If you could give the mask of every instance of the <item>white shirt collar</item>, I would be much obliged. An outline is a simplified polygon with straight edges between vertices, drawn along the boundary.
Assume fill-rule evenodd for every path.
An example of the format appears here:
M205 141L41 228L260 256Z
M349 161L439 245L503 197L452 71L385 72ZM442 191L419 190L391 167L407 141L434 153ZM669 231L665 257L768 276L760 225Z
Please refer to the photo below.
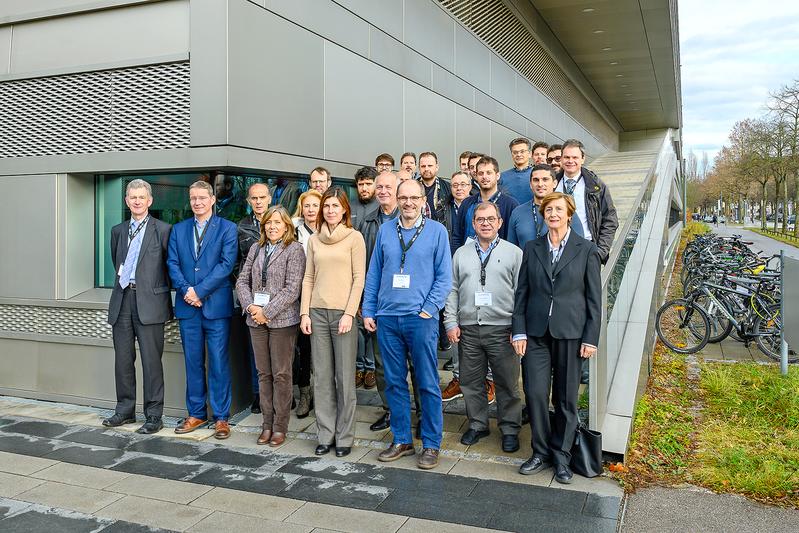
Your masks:
M571 232L571 228L569 227L566 234L558 246L553 246L549 238L549 234L547 232L547 240L549 247L550 254L551 253L559 249L565 248L567 242L570 236Z

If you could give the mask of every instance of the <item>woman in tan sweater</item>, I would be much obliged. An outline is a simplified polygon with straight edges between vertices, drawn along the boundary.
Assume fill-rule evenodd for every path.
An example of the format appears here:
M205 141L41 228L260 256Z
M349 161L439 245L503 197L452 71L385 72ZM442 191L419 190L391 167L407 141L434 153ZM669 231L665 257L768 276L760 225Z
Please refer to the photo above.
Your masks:
M346 194L340 187L331 187L321 196L322 216L317 218L317 233L313 234L308 242L306 268L302 289L300 330L311 336L315 409L319 444L314 452L318 455L325 455L335 443L336 457L349 455L354 439L357 401L354 379L357 344L357 329L353 328L354 317L358 309L365 281L365 245L362 235L351 227L350 209Z

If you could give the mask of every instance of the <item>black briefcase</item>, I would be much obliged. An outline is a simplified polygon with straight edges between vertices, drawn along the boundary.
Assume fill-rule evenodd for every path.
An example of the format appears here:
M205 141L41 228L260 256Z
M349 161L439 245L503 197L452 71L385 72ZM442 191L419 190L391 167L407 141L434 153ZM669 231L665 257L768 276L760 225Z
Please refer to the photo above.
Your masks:
M570 465L572 470L579 475L590 478L598 476L603 473L602 456L602 436L600 432L591 430L581 422L576 430L575 441L571 450L571 460Z

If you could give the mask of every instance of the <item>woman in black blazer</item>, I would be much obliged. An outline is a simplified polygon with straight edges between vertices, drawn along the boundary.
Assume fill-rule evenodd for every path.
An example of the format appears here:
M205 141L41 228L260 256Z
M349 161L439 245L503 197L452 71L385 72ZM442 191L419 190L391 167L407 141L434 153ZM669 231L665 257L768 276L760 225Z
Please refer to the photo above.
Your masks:
M532 457L520 467L520 474L533 474L554 463L556 481L569 484L573 476L569 467L570 453L578 423L577 405L582 359L595 355L599 338L601 318L601 294L600 261L598 250L594 244L571 231L570 223L576 208L571 195L555 192L542 199L540 211L548 227L548 234L525 245L516 293L512 326L514 350L522 359L525 395L532 428ZM555 411L554 424L551 428L548 407L551 386Z

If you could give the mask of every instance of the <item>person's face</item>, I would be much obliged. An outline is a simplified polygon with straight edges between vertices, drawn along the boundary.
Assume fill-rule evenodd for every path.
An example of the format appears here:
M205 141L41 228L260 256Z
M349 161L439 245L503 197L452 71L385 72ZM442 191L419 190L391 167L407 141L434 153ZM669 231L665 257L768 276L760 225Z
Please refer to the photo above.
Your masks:
M419 165L421 177L428 180L434 179L437 175L439 168L438 164L435 159L431 156L425 156L420 159Z
M302 205L302 215L305 222L309 224L316 222L319 210L320 204L319 198L312 196L308 196L310 197L305 198Z
M189 190L190 204L193 212L196 217L201 217L210 214L216 199L215 196L210 195L209 192L201 188L193 188Z
M584 157L578 147L572 147L570 146L562 151L561 166L566 173L573 176L577 174L581 169L582 165L584 162Z
M357 187L358 195L360 200L365 202L371 200L375 195L375 181L370 178L368 179L363 179L357 183Z
M516 144L511 147L511 153L514 164L516 167L521 168L528 166L530 157L530 152L527 143L519 143L521 144Z
M530 183L530 187L536 199L542 199L546 196L554 191L555 183L549 171L545 170L536 170L532 172Z
M403 217L409 220L415 220L421 213L422 206L425 200L425 197L418 186L412 183L401 185L398 189L398 202Z
M331 197L326 199L323 206L323 216L326 223L331 226L337 225L342 221L344 213L344 208L336 197Z
M401 161L400 165L401 169L405 170L411 173L415 172L416 168L416 163L415 159L411 156L405 156Z
M546 162L547 148L543 147L537 147L534 151L532 155L534 164L543 164Z
M464 172L468 172L469 170L469 161L468 157L464 158L460 158L460 170Z
M546 163L553 167L553 171L557 172L561 170L561 159L562 153L560 149L550 151L547 155Z
M275 212L264 224L264 228L266 235L270 242L274 243L280 240L286 235L288 228L279 213Z
M226 181L225 176L216 176L214 186L215 191L215 195L220 198L225 198L231 195L232 187L232 182Z
M388 160L382 159L378 161L377 160L376 167L378 171L378 172L391 171L393 167L392 163Z
M134 217L141 218L147 214L149 207L153 204L153 199L149 194L146 188L133 188L128 191L125 198L125 202Z
M330 179L326 174L321 172L316 171L310 174L310 187L322 193L324 193L330 185Z
M452 196L459 202L460 202L467 198L471 189L471 181L469 177L463 174L458 174L453 178L451 182Z
M397 180L395 177L388 175L377 176L375 184L375 193L378 203L382 206L390 206L395 204L396 200L396 192Z
M497 235L502 223L502 219L498 217L495 209L491 207L475 211L475 216L473 220L473 226L479 238L492 241Z
M267 186L262 184L250 186L248 198L248 202L254 214L259 218L266 212L271 201L271 197Z
M413 175L409 172L404 170L399 170L396 174L400 183L411 179Z
M482 164L477 169L477 180L481 190L486 191L492 190L496 187L498 179L498 175L492 164Z
M569 219L566 200L562 198L559 198L548 203L544 211L544 218L547 225L550 229L560 229L568 225Z
M472 178L476 180L477 178L477 172L476 165L480 158L470 158L469 161L468 166L468 170Z

